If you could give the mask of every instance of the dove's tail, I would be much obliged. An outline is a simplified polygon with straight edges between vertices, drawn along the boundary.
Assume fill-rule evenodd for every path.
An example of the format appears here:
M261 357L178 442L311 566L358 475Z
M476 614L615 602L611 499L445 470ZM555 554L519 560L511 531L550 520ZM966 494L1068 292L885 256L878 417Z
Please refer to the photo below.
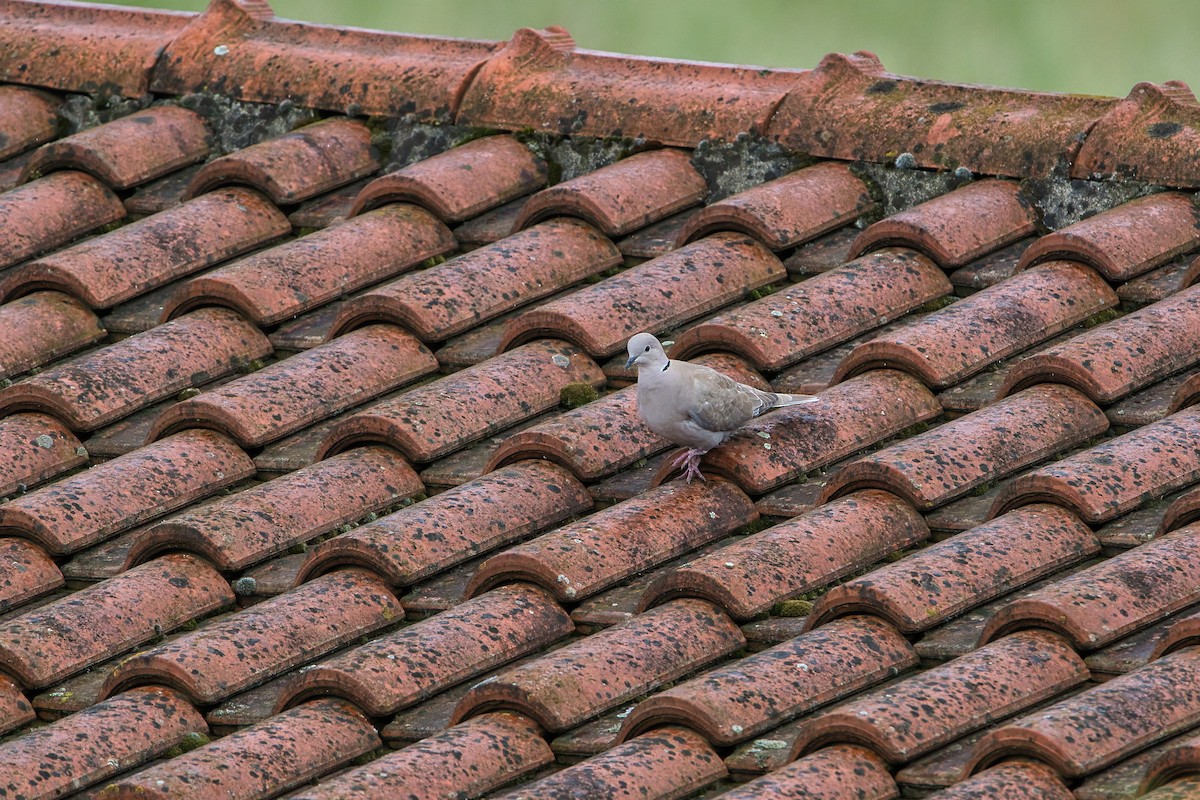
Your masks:
M816 396L801 394L796 394L776 393L774 402L772 408L792 406L816 402L820 399Z

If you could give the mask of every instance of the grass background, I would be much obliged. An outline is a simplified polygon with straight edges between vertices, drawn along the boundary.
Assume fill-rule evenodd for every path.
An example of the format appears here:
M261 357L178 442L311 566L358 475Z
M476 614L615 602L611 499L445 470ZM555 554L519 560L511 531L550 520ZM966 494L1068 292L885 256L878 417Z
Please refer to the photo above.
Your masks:
M1139 81L1183 80L1200 91L1200 62L1195 45L1200 28L1200 3L1195 0L794 0L335 0L270 0L277 16L329 24L458 37L504 40L517 28L558 24L569 30L580 47L643 55L763 66L811 68L827 53L873 50L890 72L927 78L1049 91L1124 96ZM206 0L124 0L123 5L202 11Z

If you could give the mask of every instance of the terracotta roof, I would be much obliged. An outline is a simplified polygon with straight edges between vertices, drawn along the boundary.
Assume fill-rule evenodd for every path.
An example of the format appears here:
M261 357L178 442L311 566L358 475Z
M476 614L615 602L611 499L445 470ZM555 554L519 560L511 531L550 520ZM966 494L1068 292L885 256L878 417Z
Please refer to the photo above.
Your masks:
M1125 98L1054 95L894 76L870 53L828 56L808 71L662 61L580 49L564 29L517 30L508 42L462 41L279 21L262 0L216 0L201 14L0 0L0 796L319 797L897 797L1183 798L1200 786L1200 332L1199 103L1183 83L1137 84ZM682 484L670 467L671 445L641 424L623 343L644 329L674 340L670 352L761 387L818 393L822 402L760 417L703 459L707 481Z

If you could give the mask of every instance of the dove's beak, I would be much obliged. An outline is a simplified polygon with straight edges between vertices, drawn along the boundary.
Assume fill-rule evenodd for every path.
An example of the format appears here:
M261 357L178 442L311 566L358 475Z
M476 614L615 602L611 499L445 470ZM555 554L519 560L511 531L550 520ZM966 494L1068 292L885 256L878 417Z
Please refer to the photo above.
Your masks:
M625 367L627 370L632 368L637 361L639 357L635 355L628 358L625 364Z

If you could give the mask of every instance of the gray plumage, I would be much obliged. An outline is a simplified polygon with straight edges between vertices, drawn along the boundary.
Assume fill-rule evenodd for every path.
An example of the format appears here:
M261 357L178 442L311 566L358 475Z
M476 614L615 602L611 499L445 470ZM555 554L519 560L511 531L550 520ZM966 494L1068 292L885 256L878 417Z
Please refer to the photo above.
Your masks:
M701 455L718 445L734 431L750 420L775 408L814 402L817 397L763 391L737 382L722 374L705 366L668 359L659 341L649 333L639 333L629 340L627 367L638 366L637 394L639 414L649 428L664 438L689 448L675 463L684 466L687 479L700 475L698 465Z

